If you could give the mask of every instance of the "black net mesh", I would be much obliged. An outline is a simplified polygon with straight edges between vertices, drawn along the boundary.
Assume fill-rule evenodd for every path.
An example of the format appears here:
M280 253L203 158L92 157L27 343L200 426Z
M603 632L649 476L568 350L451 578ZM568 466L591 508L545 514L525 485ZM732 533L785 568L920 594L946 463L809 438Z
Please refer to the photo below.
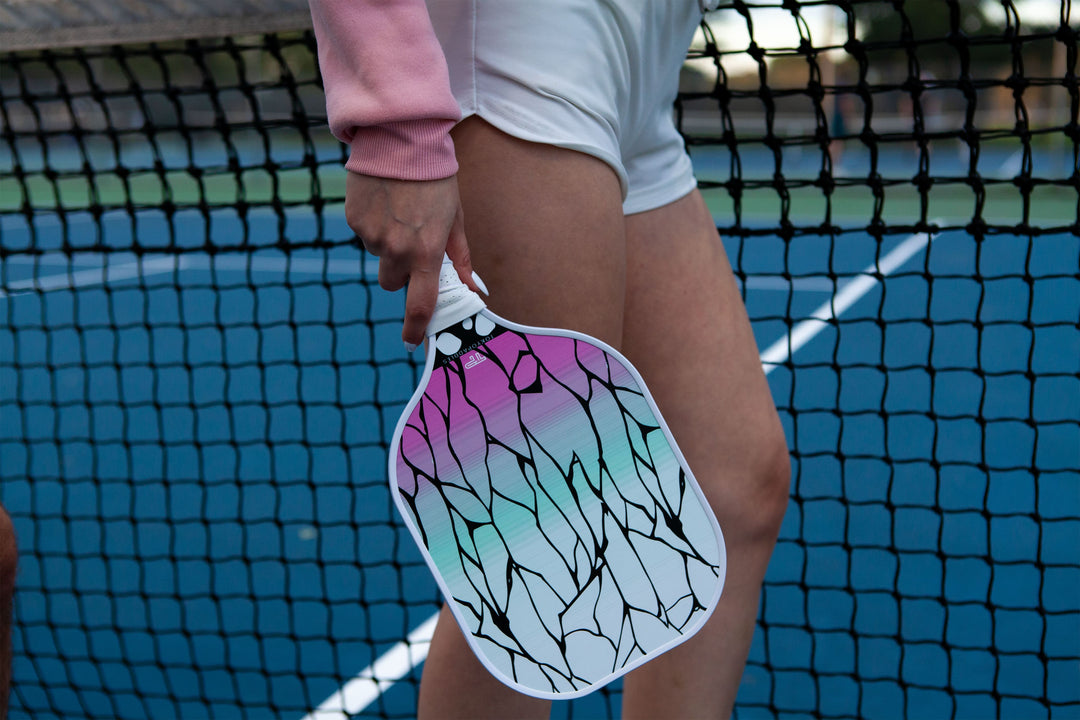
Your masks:
M0 498L14 519L22 552L15 604L13 718L280 717L410 716L437 590L392 507L385 477L387 442L419 371L400 346L401 297L378 290L374 268L343 221L343 150L328 134L312 35L302 32L138 44L29 50L0 54ZM676 112L742 289L788 436L794 472L791 503L764 587L759 622L735 713L740 717L1070 717L1080 713L1080 107L1076 27L1069 2L986 5L962 0L728 3L709 16L689 55ZM618 717L618 684L553 710L557 717Z

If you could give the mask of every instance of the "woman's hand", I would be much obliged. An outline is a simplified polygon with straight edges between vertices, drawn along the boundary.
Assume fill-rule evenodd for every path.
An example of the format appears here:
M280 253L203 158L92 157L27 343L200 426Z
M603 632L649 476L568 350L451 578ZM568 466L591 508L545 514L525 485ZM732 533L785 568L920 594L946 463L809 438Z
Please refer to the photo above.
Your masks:
M362 175L349 172L346 184L345 211L347 223L360 238L366 250L380 258L378 280L384 290L395 291L407 285L407 290L402 338L410 351L422 342L436 303L440 270L444 253L450 257L463 283L477 291L473 278L456 177L430 181L405 181Z

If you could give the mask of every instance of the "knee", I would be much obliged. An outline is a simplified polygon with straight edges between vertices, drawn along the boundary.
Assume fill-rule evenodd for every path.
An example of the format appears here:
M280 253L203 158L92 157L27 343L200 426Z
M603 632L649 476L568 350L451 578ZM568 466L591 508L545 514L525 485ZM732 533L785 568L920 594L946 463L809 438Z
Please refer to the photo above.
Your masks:
M0 592L9 591L14 585L17 561L17 550L14 526L8 513L0 505Z
M778 534L789 502L791 472L789 451L782 429L776 435L763 445L750 473L750 484L755 495L753 502L756 509L758 530L768 536L771 542Z
M775 543L789 503L791 474L789 452L782 430L778 428L776 433L758 435L755 442L743 448L743 457L729 470L731 474L720 483L722 490L713 496L713 505L725 534L744 543L771 547Z

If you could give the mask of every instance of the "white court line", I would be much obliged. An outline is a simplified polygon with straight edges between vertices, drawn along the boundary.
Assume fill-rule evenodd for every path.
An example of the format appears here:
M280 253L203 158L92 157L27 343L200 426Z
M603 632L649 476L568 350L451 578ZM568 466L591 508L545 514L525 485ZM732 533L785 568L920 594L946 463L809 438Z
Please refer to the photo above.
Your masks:
M882 258L869 265L858 275L841 288L837 293L814 311L811 316L794 327L788 335L780 338L761 354L761 360L766 374L770 373L822 331L834 323L838 317L871 290L879 281L878 276L883 277L892 273L914 255L927 246L932 238L928 233L920 233L908 237Z
M6 289L0 289L0 300L29 293L84 288L178 271L253 272L266 272L328 276L356 276L359 269L365 277L374 278L378 273L378 259L365 258L362 265L356 260L294 258L290 259L278 258L152 254L131 261L115 264L97 260L89 267L71 272L61 272L7 283ZM4 264L42 267L77 266L85 263L63 256L10 257Z
M32 292L47 292L64 289L73 289L101 285L136 278L140 278L187 269L183 259L175 256L167 256L149 260L135 261L43 276L7 283L7 290L0 289L0 298Z
M313 712L305 716L300 720L340 720L345 716L359 714L384 691L397 681L406 677L412 669L427 657L432 632L439 614L437 611L410 634L406 640L397 644L328 698ZM789 337L780 338L761 355L765 373L769 373L831 324L829 320L834 320L865 295L879 282L879 278L891 274L930 242L931 236L925 233L909 236L883 258L871 264L839 290L833 298L823 304L808 318L794 327Z
M270 272L283 273L289 272L322 275L356 275L359 267L366 277L376 277L378 272L378 259L365 255L362 266L360 260L296 258L257 257L226 255L209 256L196 254L186 254L180 255L156 253L142 256L144 263L164 262L169 258L180 258L180 270L202 270ZM108 256L99 253L85 254L74 257L55 253L41 256L12 256L3 262L9 265L62 266L66 267L84 265L100 269ZM136 259L115 267L126 267L136 264ZM120 257L137 257L123 252ZM20 283L32 283L32 281L20 281Z
M340 720L346 716L359 714L381 694L407 675L426 658L438 615L438 611L408 635L406 640L397 644L328 698L302 720Z

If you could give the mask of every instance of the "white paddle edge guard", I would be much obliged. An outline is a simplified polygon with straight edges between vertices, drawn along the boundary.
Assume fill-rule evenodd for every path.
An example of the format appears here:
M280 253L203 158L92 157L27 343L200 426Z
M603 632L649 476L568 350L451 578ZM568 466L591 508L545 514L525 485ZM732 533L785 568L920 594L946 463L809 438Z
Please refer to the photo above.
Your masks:
M468 623L441 574L424 541L423 535L413 522L409 510L399 491L397 472L397 461L403 432L414 409L421 401L434 368L437 351L433 341L427 345L425 366L417 387L398 420L389 448L388 459L388 478L392 496L399 515L412 537L472 652L491 675L510 688L525 695L550 700L570 700L585 696L605 686L693 637L710 619L717 607L727 580L728 553L725 537L714 511L638 370L618 350L599 339L571 330L522 325L496 315L484 306L481 312L495 323L517 333L566 337L587 343L599 348L621 362L638 385L673 453L686 475L687 480L702 506L717 543L719 568L713 595L696 622L678 636L655 648L648 655L637 658L584 688L562 692L539 690L519 683L492 663L468 628ZM451 264L449 271L455 283L461 283Z
M438 296L436 306L425 334L430 337L483 310L486 305L479 295L462 282L450 258L444 255L440 272Z

